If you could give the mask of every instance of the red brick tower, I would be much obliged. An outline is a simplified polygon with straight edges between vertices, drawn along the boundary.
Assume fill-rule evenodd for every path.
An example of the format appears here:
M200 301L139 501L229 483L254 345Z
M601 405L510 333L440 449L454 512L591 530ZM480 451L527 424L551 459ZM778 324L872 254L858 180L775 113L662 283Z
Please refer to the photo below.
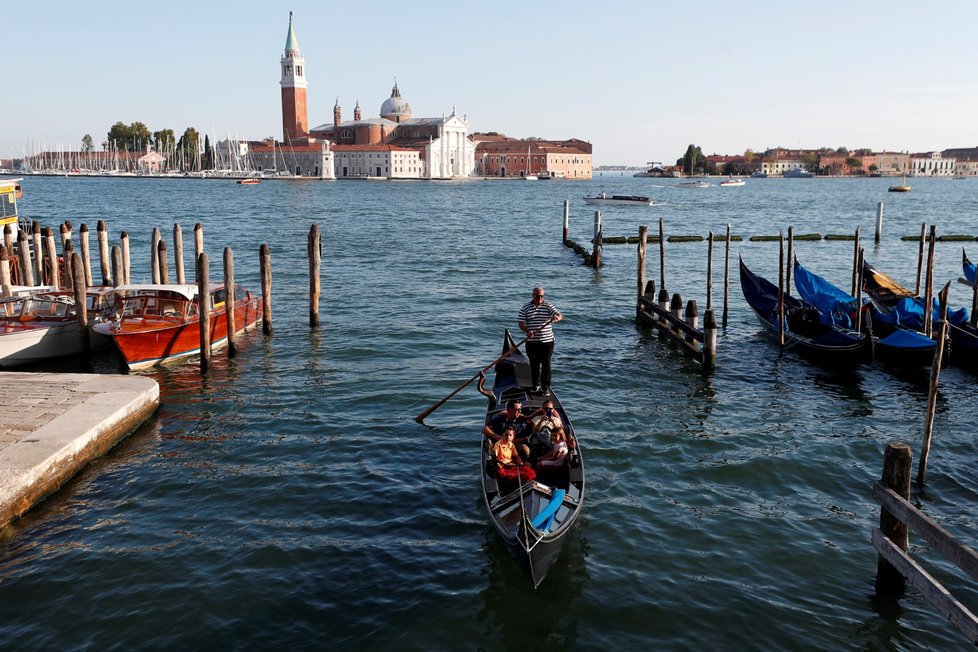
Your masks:
M290 12L289 26L284 55L281 60L282 74L281 80L282 98L283 132L283 140L287 143L306 137L308 133L307 84L304 74L304 60L301 55L292 22L292 13Z

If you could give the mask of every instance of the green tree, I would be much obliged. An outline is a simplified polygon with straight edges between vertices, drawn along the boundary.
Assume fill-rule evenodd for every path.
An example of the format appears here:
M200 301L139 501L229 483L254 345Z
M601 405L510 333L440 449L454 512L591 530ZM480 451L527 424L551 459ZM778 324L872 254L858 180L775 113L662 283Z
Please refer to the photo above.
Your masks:
M744 153L743 157L746 164L749 165L751 164L756 156L752 149L748 148Z
M818 170L819 162L819 157L817 153L811 152L804 156L804 166L806 170L813 173Z
M698 170L702 173L706 168L706 157L704 156L700 147L690 144L686 152L682 158L676 161L678 165L682 166L684 174L693 175Z
M846 163L850 168L854 168L858 169L862 168L862 160L855 156L850 156L846 159Z
M214 152L209 140L209 135L205 134L205 138L203 152L203 162L202 160L203 169L207 169L209 170L214 168Z
M871 164L868 168L869 173L875 173L879 170L878 166L874 163L875 164Z
M90 134L85 134L82 139L82 152L92 152L94 149L94 145L92 137Z
M842 155L848 155L849 151L847 148L843 146L836 149L836 153Z
M188 127L183 134L177 144L177 151L184 170L197 170L197 154L199 143L199 134L195 128Z
M107 143L109 148L116 148L120 150L128 150L127 146L131 139L131 131L129 127L120 121L112 126L107 134Z

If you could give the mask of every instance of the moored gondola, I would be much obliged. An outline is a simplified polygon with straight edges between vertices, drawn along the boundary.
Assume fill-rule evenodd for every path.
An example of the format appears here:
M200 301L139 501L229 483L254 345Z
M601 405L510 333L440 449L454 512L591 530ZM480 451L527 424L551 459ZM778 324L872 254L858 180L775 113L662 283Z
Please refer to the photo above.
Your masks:
M873 298L875 303L888 313L888 319L914 331L922 331L924 323L924 299L900 284L894 279L864 261L863 276L863 287L867 294ZM953 364L974 369L978 367L978 328L969 322L967 309L963 308L953 309L948 306L947 315L949 346L946 359ZM934 298L932 308L932 323L935 327L939 322L938 302ZM968 271L968 257L963 253L963 271L967 277Z
M812 361L828 366L850 366L858 364L869 355L869 339L866 335L832 323L824 319L815 305L786 293L783 298L784 306L784 334L786 347L794 347ZM772 283L751 271L740 258L740 277L742 290L749 306L753 309L764 327L773 334L779 333L778 318L779 288Z
M844 328L854 328L867 333L875 357L890 364L902 366L916 366L929 364L933 358L935 343L923 334L902 327L899 323L895 323L872 301L857 302L857 299L818 275L806 269L796 260L794 264L794 275L795 285L801 298L815 305L820 311L821 319ZM858 319L857 306L863 315Z
M486 425L512 399L518 399L530 413L549 399L562 422L568 441L569 452L560 467L548 469L528 482L500 477L492 449L493 441L483 435L481 449L481 473L484 501L492 524L535 587L539 586L558 557L572 528L582 511L585 494L585 473L580 447L571 422L555 392L546 397L532 391L528 359L518 348L507 329L504 336L503 353L511 352L496 364L492 392L485 418Z

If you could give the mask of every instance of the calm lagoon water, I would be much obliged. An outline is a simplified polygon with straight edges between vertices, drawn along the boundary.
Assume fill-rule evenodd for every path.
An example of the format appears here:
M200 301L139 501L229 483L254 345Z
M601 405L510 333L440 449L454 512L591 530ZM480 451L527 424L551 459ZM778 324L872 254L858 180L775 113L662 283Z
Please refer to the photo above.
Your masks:
M873 600L876 554L869 539L879 511L870 494L887 441L906 441L918 456L927 400L925 379L870 365L844 375L821 370L788 353L779 355L748 310L735 280L737 254L756 271L776 279L778 244L746 240L795 226L795 233L864 233L868 260L912 286L918 244L899 240L933 221L943 234L978 234L978 181L913 179L909 195L887 195L888 180L750 180L744 188L676 189L659 180L606 175L587 182L270 182L249 188L225 181L28 178L21 211L46 225L107 222L114 242L123 228L131 234L135 281L147 277L151 228L182 224L186 242L199 221L213 262L232 245L238 281L258 289L258 246L267 241L273 254L274 336L251 333L232 362L220 354L204 378L194 363L152 372L162 387L159 414L28 515L0 532L0 633L4 648L365 649L970 649L963 637L912 590L898 605ZM567 317L558 327L554 387L570 410L586 454L590 490L585 514L545 583L534 592L497 538L483 512L476 475L484 399L469 387L419 425L412 419L498 355L506 329L538 283ZM599 191L652 195L653 208L611 207L604 211L605 235L632 235L663 217L667 234L723 233L726 223L746 239L732 246L729 326L720 334L718 370L709 376L634 322L635 246L606 246L602 270L587 269L560 241L563 199L571 199L571 238L587 243L594 215L580 197ZM916 497L928 514L967 543L978 542L974 375L952 367L943 370L926 492ZM667 249L667 288L705 305L706 243L674 244ZM802 263L846 287L851 269L852 242L797 242ZM314 222L324 233L322 324L308 327L306 235ZM978 609L978 591L918 538L910 538L914 554L970 607ZM960 275L960 243L937 243L936 276L941 283ZM91 371L122 374L120 361L108 352L94 360ZM884 242L871 244L878 201L885 201ZM714 304L722 302L722 248L714 263ZM969 289L952 284L952 304L970 304ZM649 277L658 278L658 249L650 245ZM71 361L46 368L78 370Z

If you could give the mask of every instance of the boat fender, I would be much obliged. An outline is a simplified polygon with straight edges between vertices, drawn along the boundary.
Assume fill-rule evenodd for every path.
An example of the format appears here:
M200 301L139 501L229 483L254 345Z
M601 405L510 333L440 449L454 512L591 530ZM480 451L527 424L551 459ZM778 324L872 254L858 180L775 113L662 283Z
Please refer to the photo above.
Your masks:
M566 491L563 489L555 489L550 501L536 516L531 522L531 526L538 529L542 529L549 526L549 522L553 521L553 516L562 504Z

